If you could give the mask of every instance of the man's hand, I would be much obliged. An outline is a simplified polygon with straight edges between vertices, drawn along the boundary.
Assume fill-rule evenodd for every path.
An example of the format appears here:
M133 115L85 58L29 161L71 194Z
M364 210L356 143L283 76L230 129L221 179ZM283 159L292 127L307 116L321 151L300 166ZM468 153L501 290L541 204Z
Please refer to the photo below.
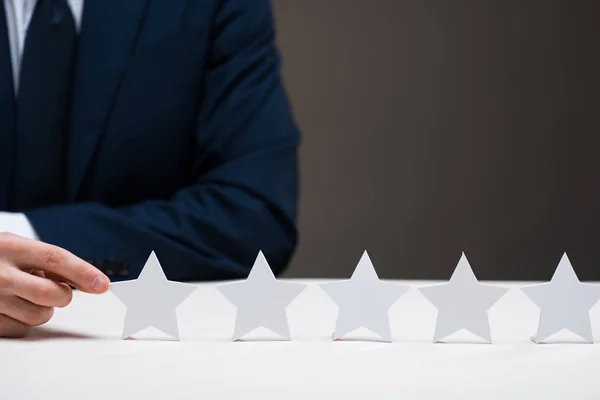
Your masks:
M69 304L72 298L71 285L84 292L100 294L108 289L109 279L96 268L67 251L61 248L8 233L0 233L0 337L24 337L31 327L46 323L53 315L54 307L63 307Z

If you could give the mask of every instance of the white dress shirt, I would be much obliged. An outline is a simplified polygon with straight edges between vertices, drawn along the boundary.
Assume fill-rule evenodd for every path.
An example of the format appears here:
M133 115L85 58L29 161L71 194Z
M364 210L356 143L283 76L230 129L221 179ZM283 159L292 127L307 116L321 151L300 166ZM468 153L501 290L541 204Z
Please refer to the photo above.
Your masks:
M18 97L18 88L22 55L24 49L27 30L37 2L37 0L2 0L5 8L9 45L11 57L13 76L13 83L15 92ZM5 232L10 232L25 237L38 240L38 236L26 216L21 213L12 213L0 211L0 231ZM73 15L77 29L80 30L83 11L84 0L67 0ZM4 38L0 38L0 40L7 40Z

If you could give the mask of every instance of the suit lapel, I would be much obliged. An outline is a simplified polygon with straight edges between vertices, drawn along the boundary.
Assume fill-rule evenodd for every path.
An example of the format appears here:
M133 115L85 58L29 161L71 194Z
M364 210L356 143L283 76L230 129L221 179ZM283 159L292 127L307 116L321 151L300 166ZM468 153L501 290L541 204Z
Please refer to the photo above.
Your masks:
M79 42L73 89L73 98L68 163L69 177L68 192L69 200L73 200L77 194L101 137L106 130L110 113L116 98L128 61L134 50L146 13L148 0L85 0L84 9Z
M0 210L5 210L9 207L8 203L11 192L10 187L11 180L14 163L15 129L14 111L15 101L11 60L8 32L3 1L0 1Z

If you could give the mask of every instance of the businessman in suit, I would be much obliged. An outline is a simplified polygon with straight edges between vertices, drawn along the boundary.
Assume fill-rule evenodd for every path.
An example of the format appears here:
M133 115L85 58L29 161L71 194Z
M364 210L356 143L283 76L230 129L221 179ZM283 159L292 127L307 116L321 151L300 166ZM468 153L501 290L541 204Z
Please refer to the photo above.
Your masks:
M151 250L156 251L170 280L207 280L245 277L258 251L262 249L276 273L284 269L296 245L297 155L299 136L280 79L271 8L268 0L0 0L0 231L9 232L0 234L0 336L24 336L30 327L48 321L55 307L67 306L71 298L70 285L92 294L107 291L109 280L136 278Z

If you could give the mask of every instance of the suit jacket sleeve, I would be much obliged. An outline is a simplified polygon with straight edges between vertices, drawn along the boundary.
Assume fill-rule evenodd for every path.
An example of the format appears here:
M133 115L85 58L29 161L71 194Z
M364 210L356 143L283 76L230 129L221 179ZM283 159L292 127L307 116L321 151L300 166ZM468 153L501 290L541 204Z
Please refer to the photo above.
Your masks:
M224 2L216 9L202 107L198 120L195 158L193 167L196 179L194 184L184 188L168 201L151 200L120 208L113 208L97 203L79 203L34 210L26 213L41 240L60 246L87 260L114 260L127 262L132 267L124 278L135 278L152 250L156 251L168 278L175 280L200 280L236 278L246 276L259 250L263 251L276 273L288 263L296 244L297 170L297 150L299 138L279 76L279 59L274 43L274 30L269 0Z

